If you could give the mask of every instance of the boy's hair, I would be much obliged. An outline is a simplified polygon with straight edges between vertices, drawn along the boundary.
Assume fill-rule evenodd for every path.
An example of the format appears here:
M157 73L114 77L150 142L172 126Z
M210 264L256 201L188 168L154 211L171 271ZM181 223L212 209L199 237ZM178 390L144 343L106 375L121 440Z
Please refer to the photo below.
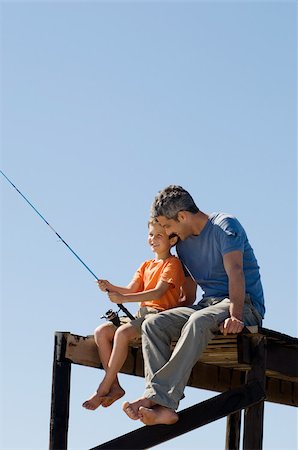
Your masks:
M150 217L147 224L148 225L148 229L150 225L154 225L158 224L158 222L156 218L152 217Z
M168 219L172 219L177 220L178 214L181 211L187 211L193 213L199 212L199 209L196 205L192 197L185 189L178 185L169 185L169 186L159 191L154 200L151 207L151 217L155 218L159 216L163 216Z
M157 219L153 217L151 217L148 221L148 227L149 229L150 225L154 225L159 224L157 225L161 226ZM173 235L168 236L169 240L174 237L176 237L178 241L178 236L174 235L176 234L171 234ZM177 240L175 243L171 244L171 247L175 246L177 242Z

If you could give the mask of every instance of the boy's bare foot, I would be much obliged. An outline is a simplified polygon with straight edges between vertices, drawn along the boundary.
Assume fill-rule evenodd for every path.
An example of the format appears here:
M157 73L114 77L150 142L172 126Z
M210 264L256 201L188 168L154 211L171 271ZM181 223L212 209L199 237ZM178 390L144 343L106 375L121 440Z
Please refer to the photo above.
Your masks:
M155 407L149 408L142 406L139 409L139 417L142 422L146 425L166 424L168 425L176 423L179 419L178 414L173 410L163 406L155 405Z
M112 388L109 392L105 394L100 392L100 390L95 392L89 399L82 404L83 407L89 410L93 410L97 409L100 405L104 407L107 407L125 395L125 391L119 386Z
M95 392L91 397L82 404L83 407L89 410L94 410L98 408L102 403L104 399L105 398L97 393L99 392Z
M103 397L103 402L102 400L101 406L105 407L109 407L110 406L116 401L123 397L125 395L125 391L119 386L118 386L114 388L111 388L110 392L104 396Z
M143 397L130 403L128 402L123 403L122 407L123 411L127 414L127 416L133 420L138 420L140 417L139 412L139 408L142 406L148 408L152 407L155 403L150 400L146 398Z

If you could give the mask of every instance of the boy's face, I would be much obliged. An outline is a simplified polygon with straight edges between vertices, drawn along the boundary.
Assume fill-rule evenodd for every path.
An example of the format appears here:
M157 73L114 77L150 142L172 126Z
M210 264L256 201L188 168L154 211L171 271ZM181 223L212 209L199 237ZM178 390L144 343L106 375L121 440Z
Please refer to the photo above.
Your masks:
M168 235L163 228L159 223L155 224L150 224L148 230L148 242L150 246L152 251L156 253L162 253L168 251L171 247L171 240L170 240Z

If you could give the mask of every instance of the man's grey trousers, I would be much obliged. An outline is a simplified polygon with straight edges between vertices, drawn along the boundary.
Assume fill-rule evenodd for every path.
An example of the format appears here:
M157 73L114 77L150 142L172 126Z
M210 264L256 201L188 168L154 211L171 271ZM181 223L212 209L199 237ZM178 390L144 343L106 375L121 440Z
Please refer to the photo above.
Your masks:
M201 301L196 305L189 307L180 307L165 311L148 318L142 325L142 343L145 371L145 380L146 384L144 396L160 405L176 410L183 395L184 390L190 376L191 371L210 341L218 331L219 324L229 317L230 300L226 298L208 298ZM250 300L247 296L245 300L243 318L245 325L261 325L262 319L260 315L253 306ZM173 352L171 354L171 342L178 340Z

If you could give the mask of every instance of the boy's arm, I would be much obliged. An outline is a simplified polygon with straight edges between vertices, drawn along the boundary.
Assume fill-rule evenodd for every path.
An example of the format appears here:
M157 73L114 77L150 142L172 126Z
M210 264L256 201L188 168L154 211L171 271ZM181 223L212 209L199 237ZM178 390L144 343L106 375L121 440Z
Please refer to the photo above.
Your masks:
M179 306L189 306L191 305L195 302L196 298L197 284L190 276L186 276L188 277L185 277L185 281L181 289L182 292L179 301Z
M132 280L127 287L123 287L114 285L109 282L110 281L104 280L97 280L98 287L103 291L116 292L120 294L126 294L131 293L138 292L141 286L141 284L140 280Z
M159 299L170 287L169 283L163 281L159 281L154 289L146 290L148 291L126 293L116 292L112 292L112 291L108 293L109 297L112 302L122 304L120 303L133 302L141 302Z

